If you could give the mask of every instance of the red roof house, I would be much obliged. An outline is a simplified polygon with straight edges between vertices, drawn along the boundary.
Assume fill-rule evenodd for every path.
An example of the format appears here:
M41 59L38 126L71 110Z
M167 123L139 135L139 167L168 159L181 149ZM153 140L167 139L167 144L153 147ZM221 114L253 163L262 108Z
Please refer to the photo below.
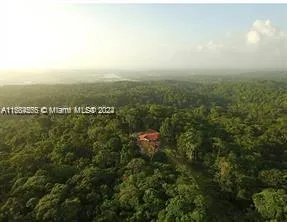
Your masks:
M139 136L139 140L142 141L152 141L159 140L160 138L160 134L156 132L152 133L147 133L140 135Z
M141 152L149 155L152 156L159 150L160 142L160 134L154 130L147 130L149 131L139 133L138 136L138 145L140 146L141 150Z

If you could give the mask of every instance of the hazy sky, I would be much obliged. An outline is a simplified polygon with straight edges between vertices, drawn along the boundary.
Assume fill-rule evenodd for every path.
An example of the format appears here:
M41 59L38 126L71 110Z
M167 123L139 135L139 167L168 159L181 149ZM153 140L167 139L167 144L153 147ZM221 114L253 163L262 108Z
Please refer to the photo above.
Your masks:
M214 5L165 5L161 4L145 5L130 5L126 4L118 5L83 4L21 4L14 5L7 3L0 3L0 68L4 69L9 68L17 69L28 68L114 68L127 69L182 68L287 68L287 5L226 5L222 4Z

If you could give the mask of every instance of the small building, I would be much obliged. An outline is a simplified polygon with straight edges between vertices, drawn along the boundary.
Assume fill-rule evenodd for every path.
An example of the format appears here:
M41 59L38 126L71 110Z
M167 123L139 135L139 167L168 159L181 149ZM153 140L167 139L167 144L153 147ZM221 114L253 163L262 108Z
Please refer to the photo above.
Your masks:
M158 132L155 132L151 133L147 133L140 135L139 136L139 140L142 141L156 141L160 139L160 134Z
M152 157L159 149L160 145L160 133L154 130L147 130L149 131L139 133L138 135L137 142L138 146L141 148L141 152L144 154L146 154Z

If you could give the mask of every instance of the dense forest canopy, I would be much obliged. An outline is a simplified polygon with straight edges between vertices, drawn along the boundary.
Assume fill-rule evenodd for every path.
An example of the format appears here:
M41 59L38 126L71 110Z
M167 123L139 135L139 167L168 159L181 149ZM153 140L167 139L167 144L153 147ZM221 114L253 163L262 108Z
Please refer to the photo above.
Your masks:
M287 78L248 79L222 79L214 81L214 77L209 77L211 81L171 80L80 84L62 85L42 85L4 86L0 87L0 106L71 106L104 105L115 107L115 114L109 115L0 115L0 221L164 221L287 221ZM139 147L131 137L132 133L152 129L161 133L161 151L151 158L139 152Z

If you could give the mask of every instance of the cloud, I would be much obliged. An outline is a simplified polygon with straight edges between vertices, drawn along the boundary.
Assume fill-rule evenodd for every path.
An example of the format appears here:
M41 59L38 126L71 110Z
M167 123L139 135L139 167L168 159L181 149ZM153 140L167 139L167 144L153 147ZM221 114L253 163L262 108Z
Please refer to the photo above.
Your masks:
M264 20L256 20L253 25L253 29L259 32L260 34L265 35L271 37L276 35L277 33L277 32L276 28L272 25L270 20L262 21Z
M271 38L279 38L283 36L284 34L284 33L279 31L276 27L274 27L270 20L256 20L253 24L252 28L251 29L247 34L246 36L247 38L247 43L252 44L258 44L261 40Z
M223 44L217 44L212 41L209 41L207 44L203 45L198 45L197 44L196 49L198 52L205 51L216 51L222 48L223 46Z
M256 43L260 42L261 38L259 33L257 31L253 30L252 30L248 32L247 35L247 43L252 44L258 44Z
M248 52L248 53L262 50L267 49L269 50L273 48L280 51L280 47L282 50L286 44L287 37L287 33L281 31L276 27L272 24L270 20L256 20L252 25L249 31L245 35L246 40L244 42L244 35L243 33L235 35L228 32L225 34L225 38L221 41L224 43L217 43L213 41L209 41L208 43L202 44L197 45L195 48L197 52L204 52L219 51L223 52L230 51L234 52L238 51L243 52ZM258 47L251 47L256 45Z
M287 33L272 24L270 20L255 20L247 32L235 33L234 31L231 36L229 32L225 33L221 40L211 41L197 45L190 50L189 60L195 65L213 68L215 67L226 68L258 68L262 69L269 68L283 68L287 69Z

